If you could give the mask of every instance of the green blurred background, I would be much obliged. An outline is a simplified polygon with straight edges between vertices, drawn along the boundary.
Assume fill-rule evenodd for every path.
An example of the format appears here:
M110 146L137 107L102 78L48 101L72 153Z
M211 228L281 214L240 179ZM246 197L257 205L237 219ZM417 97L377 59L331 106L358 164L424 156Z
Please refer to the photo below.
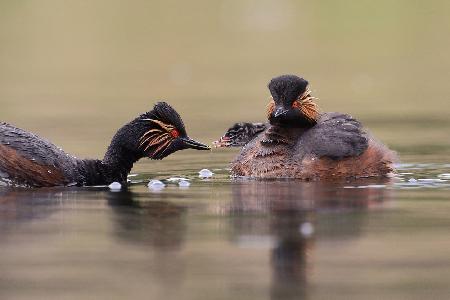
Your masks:
M207 142L219 137L229 125L237 121L260 121L265 119L265 108L269 95L266 85L272 77L287 73L299 74L309 80L323 110L350 113L363 121L377 136L402 154L414 153L447 155L450 145L449 122L450 28L450 1L383 0L379 1L292 1L286 0L150 1L0 0L0 119L45 136L69 152L82 156L101 157L115 130L138 114L150 109L155 101L165 99L181 113L191 136Z

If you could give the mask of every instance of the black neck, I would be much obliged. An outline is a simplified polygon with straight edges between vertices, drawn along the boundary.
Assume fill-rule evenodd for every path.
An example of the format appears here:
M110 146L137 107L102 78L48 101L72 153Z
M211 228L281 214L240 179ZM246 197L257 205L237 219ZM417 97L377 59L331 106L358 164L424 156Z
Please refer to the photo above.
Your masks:
M102 185L109 184L113 182L126 182L128 174L130 173L134 163L142 157L142 153L137 150L136 143L131 137L136 136L135 132L132 131L133 127L130 123L121 128L114 136L107 150L103 160L80 160L80 173L81 177L78 180L79 184L84 185Z
M101 163L104 168L106 177L108 177L108 180L112 182L115 181L121 182L126 181L127 177L131 170L133 166L133 164L141 158L141 156L135 152L126 147L126 146L121 139L122 135L116 135L113 139Z
M286 128L298 128L304 130L306 130L316 125L317 121L315 120L311 120L307 118L302 115L301 116L295 115L289 115L282 119L278 119L270 117L269 116L269 121L271 125L275 127Z
M85 185L89 186L96 185L106 185L115 182L126 182L128 175L133 167L133 163L138 160L131 157L112 155L114 156L106 155L104 160L92 160L90 159L80 160L78 166L79 172L75 180L78 184L83 186Z

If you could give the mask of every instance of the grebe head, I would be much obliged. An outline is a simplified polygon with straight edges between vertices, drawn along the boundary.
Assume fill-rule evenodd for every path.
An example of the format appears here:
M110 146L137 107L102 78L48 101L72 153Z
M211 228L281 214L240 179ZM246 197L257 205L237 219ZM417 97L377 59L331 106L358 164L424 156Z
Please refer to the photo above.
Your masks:
M141 153L143 157L147 157L159 160L177 151L189 148L199 150L210 150L210 147L194 140L188 137L184 124L180 116L170 105L165 102L157 102L152 110L142 115L133 122L138 130L138 143L137 147Z
M313 101L313 100L317 99L311 96L311 92L308 87L308 81L295 75L283 75L278 77L273 78L268 85L272 98L267 107L267 114L270 124L285 127L310 127L315 125L319 116L318 107Z

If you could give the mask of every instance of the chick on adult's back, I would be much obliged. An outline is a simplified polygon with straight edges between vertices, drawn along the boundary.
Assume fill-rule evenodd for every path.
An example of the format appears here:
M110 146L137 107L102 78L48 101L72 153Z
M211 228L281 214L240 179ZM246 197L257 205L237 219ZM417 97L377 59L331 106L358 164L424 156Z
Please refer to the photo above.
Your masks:
M396 159L395 153L376 140L368 133L363 130L361 123L349 115L338 113L319 113L315 100L311 95L307 81L294 75L284 75L272 79L268 86L273 97L267 108L267 115L269 123L238 123L231 127L219 141L214 143L218 146L243 146L242 150L232 163L232 175L239 176L266 178L288 177L309 180L332 179L343 179L386 176L394 170L393 164Z

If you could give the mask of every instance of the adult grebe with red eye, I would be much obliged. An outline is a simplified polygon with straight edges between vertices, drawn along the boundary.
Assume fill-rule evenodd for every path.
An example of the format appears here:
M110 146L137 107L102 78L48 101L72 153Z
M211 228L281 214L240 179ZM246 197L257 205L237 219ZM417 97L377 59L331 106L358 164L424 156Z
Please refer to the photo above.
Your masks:
M210 150L210 147L191 139L187 134L181 118L177 112L168 104L164 102L158 102L151 110L139 116L119 129L114 136L102 160L78 159L67 154L57 147L46 140L42 139L35 135L5 123L0 123L0 178L5 177L12 183L36 187L66 185L105 185L115 181L126 182L134 163L140 159L146 157L159 160L177 151L185 149Z

